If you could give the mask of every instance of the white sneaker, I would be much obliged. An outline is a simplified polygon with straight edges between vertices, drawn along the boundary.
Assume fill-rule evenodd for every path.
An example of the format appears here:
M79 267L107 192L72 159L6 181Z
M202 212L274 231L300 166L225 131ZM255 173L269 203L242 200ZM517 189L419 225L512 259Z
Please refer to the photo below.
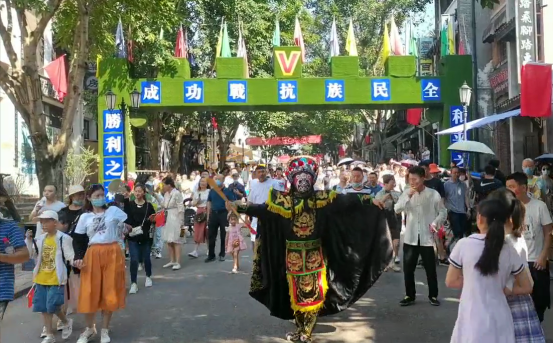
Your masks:
M44 338L47 337L46 327L44 325L43 328L41 335L40 333L40 338Z
M139 263L138 267L138 271L142 271L143 269L143 264L141 263Z
M395 264L399 264L400 262L400 260L398 256L396 256L394 260L394 261Z
M129 294L136 294L138 291L138 285L136 283L132 283L131 287L130 288Z
M53 336L55 335L47 335L42 341L42 343L55 343L56 341L55 337Z
M233 274L236 274L237 272L237 268L233 268L232 271Z
M167 268L172 267L176 264L174 262L170 262L168 263L164 265L163 264L163 268Z
M67 339L69 338L72 333L73 329L73 319L68 319L67 325L66 323L64 326L62 322L62 339L66 340Z
M156 259L161 259L162 257L162 256L161 252L157 252L155 256Z
M152 287L153 283L151 278L150 277L146 277L145 283L145 287Z
M57 331L62 331L64 326L63 322L59 319L58 319L56 327L57 327Z
M175 263L172 268L172 270L177 270L181 269L181 265L179 263Z
M198 258L198 253L196 250L192 252L187 255L194 258Z
M107 329L102 329L101 332L101 343L110 343L111 341L111 339L109 335L109 330Z
M79 336L79 338L76 343L87 343L92 339L93 339L96 334L97 333L95 328L86 328L84 332Z

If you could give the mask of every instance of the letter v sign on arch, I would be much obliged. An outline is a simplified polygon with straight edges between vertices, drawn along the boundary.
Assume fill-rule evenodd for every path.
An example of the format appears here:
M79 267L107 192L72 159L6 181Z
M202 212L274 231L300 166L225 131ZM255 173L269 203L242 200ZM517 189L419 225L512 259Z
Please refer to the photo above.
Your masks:
M300 78L302 69L301 56L301 50L293 50L288 47L282 47L274 50L274 69L276 73L276 78Z

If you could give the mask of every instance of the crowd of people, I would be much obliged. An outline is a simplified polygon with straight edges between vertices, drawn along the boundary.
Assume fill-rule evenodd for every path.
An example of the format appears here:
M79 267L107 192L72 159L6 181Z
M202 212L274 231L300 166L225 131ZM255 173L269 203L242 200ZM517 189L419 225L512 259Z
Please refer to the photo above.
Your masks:
M0 218L0 320L14 296L14 265L34 257L32 300L33 312L42 313L44 325L41 335L44 343L55 343L55 328L64 340L72 334L73 320L67 316L74 312L84 314L85 328L76 343L88 343L96 335L95 314L102 312L100 343L110 343L109 326L113 313L124 307L126 296L126 257L131 281L129 295L139 292L137 273L143 270L146 274L144 287L153 287L151 258L168 258L162 268L181 269L183 244L189 234L194 241L194 249L186 254L191 258L199 258L204 243L207 247L205 263L216 261L216 244L219 236L220 247L217 257L223 262L228 254L233 258L232 274L239 270L240 252L248 249L245 237L249 236L255 249L259 217L232 212L228 201L256 205L267 204L272 189L286 194L294 186L281 166L259 164L194 171L188 176L162 172L151 175L129 174L127 183L112 203L106 201L107 190L97 184L84 189L80 184L69 187L65 203L58 200L56 185L46 186L31 215L37 229L23 233L15 223ZM544 342L544 335L540 324L550 303L550 264L552 248L552 166L547 163L537 166L533 160L524 159L521 170L506 176L499 170L499 161L491 160L479 177L474 177L465 169L454 166L445 171L425 158L415 166L393 161L372 166L369 162L320 168L314 180L313 190L370 196L384 212L393 250L393 258L384 270L404 273L405 295L399 302L400 306L414 305L416 300L415 270L419 265L425 269L428 287L428 302L439 307L437 265L448 266L446 282L448 287L462 289L461 303L451 342ZM54 329L53 314L59 319ZM505 329L512 322L514 330Z

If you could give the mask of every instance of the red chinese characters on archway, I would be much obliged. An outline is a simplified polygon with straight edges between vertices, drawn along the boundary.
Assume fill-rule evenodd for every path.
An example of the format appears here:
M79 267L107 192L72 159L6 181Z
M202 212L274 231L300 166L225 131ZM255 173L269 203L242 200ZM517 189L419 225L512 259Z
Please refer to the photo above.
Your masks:
M294 137L279 137L267 138L267 139L259 137L251 137L246 139L246 144L250 146L278 145L283 145L306 144L321 144L321 135L310 135L312 136Z

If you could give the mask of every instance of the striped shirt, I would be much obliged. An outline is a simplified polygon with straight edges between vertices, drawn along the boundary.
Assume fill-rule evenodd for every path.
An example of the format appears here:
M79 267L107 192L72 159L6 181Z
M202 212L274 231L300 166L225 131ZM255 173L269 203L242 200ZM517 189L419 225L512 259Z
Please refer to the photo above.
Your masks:
M5 238L14 249L25 247L24 235L22 229L17 226L15 222L4 220L0 220L0 253L5 254L5 248L8 246L4 243ZM0 301L10 301L14 299L14 279L15 281L14 265L0 262Z

